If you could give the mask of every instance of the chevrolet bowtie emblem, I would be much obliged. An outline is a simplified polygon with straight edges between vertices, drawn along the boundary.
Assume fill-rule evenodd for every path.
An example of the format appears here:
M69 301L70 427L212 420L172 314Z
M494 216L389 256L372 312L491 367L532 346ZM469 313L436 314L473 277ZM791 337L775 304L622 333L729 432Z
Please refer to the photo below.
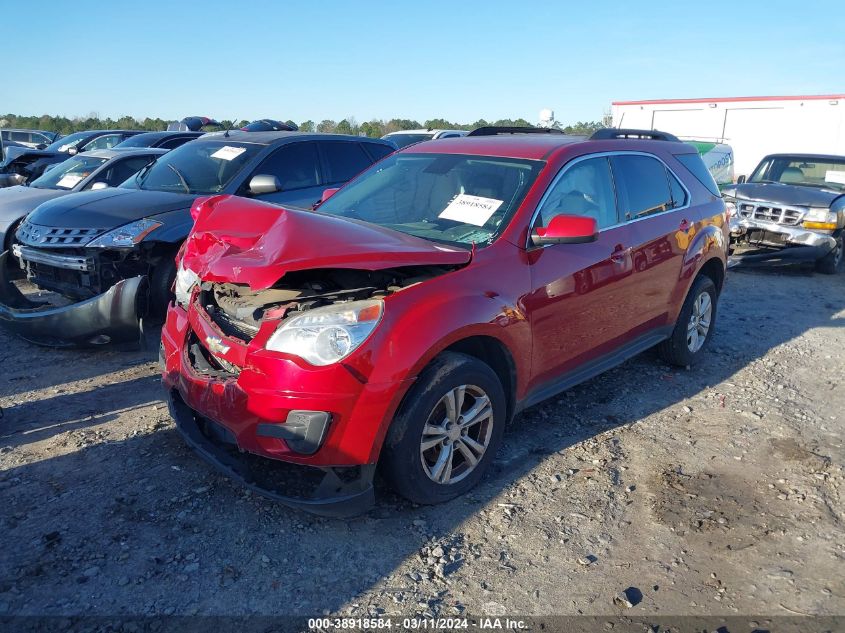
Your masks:
M213 336L207 336L205 340L207 347L212 353L219 354L225 354L230 350L230 346L224 344L220 338Z

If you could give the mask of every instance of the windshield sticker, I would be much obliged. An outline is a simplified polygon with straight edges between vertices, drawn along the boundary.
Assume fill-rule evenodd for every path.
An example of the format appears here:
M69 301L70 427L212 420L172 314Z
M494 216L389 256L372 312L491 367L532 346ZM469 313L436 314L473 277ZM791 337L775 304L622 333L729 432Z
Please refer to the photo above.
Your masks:
M840 184L845 184L845 171L831 170L827 170L825 176L825 182L828 182Z
M465 194L460 194L455 196L446 208L439 215L440 218L452 220L477 226L484 226L493 214L501 205L504 201L500 200Z
M61 187L68 188L72 188L82 180L83 176L76 174L69 174L63 176L56 184L56 186Z
M211 157L229 161L239 156L247 150L241 147L228 146L224 146L212 154Z

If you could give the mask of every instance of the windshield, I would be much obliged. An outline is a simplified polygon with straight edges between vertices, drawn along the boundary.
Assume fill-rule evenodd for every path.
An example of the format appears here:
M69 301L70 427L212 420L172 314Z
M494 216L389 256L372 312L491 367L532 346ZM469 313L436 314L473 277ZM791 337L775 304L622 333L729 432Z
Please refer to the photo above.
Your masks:
M90 136L91 132L78 132L63 137L44 148L48 151L57 152L66 152L69 148L73 147L86 138Z
M845 191L845 158L814 157L800 157L780 156L764 160L751 176L748 182L776 182L793 185L807 186L828 189L835 191Z
M38 178L33 181L29 186L45 189L57 189L70 190L87 177L108 159L88 156L75 156L51 168Z
M391 155L365 172L321 205L318 212L364 221L426 239L454 244L477 244L481 246L491 243L505 227L544 164L539 161L480 156L445 154L400 154Z
M418 142L432 139L434 135L433 133L420 133L416 134L392 134L382 137L395 143L399 149Z
M255 155L263 150L263 145L233 142L227 139L213 141L188 143L159 157L149 168L139 172L137 176L126 181L121 187L195 194L211 194L220 193Z

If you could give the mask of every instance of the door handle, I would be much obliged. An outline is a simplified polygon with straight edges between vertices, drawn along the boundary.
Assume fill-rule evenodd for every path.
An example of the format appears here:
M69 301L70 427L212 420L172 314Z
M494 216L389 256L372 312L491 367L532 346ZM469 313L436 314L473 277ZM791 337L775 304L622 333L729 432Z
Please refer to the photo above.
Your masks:
M610 256L611 261L615 263L624 263L630 255L632 251L631 247L625 248L621 245L617 245L617 246Z
M679 230L683 232L687 232L692 228L692 224L689 220L685 219L684 219L680 222L679 229Z

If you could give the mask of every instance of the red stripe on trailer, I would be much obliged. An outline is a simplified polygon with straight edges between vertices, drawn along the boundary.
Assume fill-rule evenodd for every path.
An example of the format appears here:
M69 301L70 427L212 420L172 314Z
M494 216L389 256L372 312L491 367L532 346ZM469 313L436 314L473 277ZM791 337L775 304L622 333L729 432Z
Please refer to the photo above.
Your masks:
M638 105L671 104L706 103L726 103L750 101L772 101L821 100L832 100L845 99L845 94L837 94L833 95L811 95L777 96L738 97L702 98L680 99L664 99L629 101L614 101L611 105Z

